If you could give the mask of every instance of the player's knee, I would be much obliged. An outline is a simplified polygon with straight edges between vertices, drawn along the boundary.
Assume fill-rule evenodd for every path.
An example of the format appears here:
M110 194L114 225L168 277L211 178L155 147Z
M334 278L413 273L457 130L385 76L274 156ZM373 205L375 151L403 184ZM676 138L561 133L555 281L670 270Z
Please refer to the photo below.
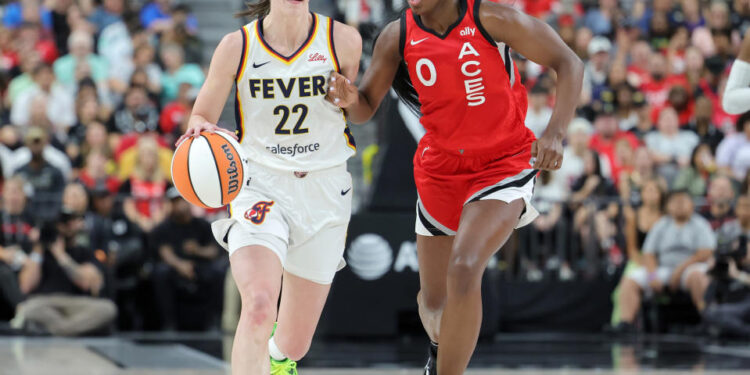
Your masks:
M272 297L272 293L270 291L261 289L241 293L242 305L241 315L243 314L251 326L257 327L266 325L273 321L275 317L276 307L276 303Z
M484 265L477 256L463 251L459 251L451 257L448 270L448 279L449 293L456 293L460 295L465 295L481 287L481 281Z

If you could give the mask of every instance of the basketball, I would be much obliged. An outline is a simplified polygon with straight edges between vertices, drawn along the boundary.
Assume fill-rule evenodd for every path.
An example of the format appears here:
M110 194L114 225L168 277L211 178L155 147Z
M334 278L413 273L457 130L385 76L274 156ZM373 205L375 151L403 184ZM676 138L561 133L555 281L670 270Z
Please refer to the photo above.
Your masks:
M171 167L173 183L184 199L197 206L205 208L218 208L229 204L240 192L244 178L244 165L239 151L241 146L229 136L220 132L202 132L199 137L191 137L180 143L174 154Z

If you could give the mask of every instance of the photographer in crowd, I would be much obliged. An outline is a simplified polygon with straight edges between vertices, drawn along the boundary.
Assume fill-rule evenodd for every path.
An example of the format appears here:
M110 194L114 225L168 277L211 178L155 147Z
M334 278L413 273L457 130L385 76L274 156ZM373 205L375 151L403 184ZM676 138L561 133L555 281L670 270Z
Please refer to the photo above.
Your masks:
M82 216L64 209L55 221L44 226L40 235L43 246L34 250L30 256L31 262L27 262L20 274L20 283L23 289L30 291L30 297L18 306L18 312L12 323L14 328L35 328L59 336L75 336L94 333L105 329L115 318L117 311L116 306L109 300L101 297L104 287L104 277L103 266L95 256L93 251L76 243L76 238L84 226Z
M725 245L717 250L715 263L710 273L713 279L713 284L710 292L707 297L710 302L704 314L705 320L711 330L719 334L727 334L750 339L750 271L750 254L747 250L747 241L750 234L750 195L743 195L737 198L735 211L737 216L737 220L724 224L718 232L720 243Z
M2 209L0 213L0 218L2 225L0 229L0 316L6 318L13 317L17 305L23 301L24 293L18 282L18 275L23 267L29 260L28 254L39 245L39 231L35 228L33 218L26 208L27 200L24 190L25 180L20 177L13 177L4 182L2 192Z

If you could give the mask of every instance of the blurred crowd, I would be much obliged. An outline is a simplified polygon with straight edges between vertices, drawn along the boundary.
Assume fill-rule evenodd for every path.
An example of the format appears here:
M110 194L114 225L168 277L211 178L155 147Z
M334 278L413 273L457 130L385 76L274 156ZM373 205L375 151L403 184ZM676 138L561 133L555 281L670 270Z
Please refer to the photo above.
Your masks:
M171 187L170 164L174 141L184 132L192 105L206 74L197 21L188 5L170 0L140 1L108 0L24 0L4 2L0 10L0 87L3 101L0 105L1 230L0 237L0 320L10 321L10 328L59 335L105 333L118 325L121 329L181 328L203 329L218 325L227 259L214 243L208 222L223 211L197 212ZM196 306L195 316L204 317L198 322L181 322L177 313Z
M170 163L174 141L185 129L190 110L205 76L206 63L197 20L186 3L170 0L7 0L0 9L0 180L0 233L0 321L9 321L7 328L42 334L79 335L122 329L218 329L228 260L213 241L209 221L226 214L224 210L204 211L188 205L170 185ZM744 236L750 232L750 114L732 115L722 110L722 94L729 70L750 27L750 0L515 0L503 1L550 24L587 65L578 116L570 123L561 170L539 174L534 200L541 217L518 233L510 249L500 256L514 276L529 281L619 279L612 322L618 331L634 330L644 303L663 293L679 294L711 320L745 327L750 306L730 293L732 283L750 284ZM401 0L313 0L310 7L360 28L369 47L377 30L406 4ZM554 73L516 54L514 58L530 95L526 125L538 135L543 134L556 98Z

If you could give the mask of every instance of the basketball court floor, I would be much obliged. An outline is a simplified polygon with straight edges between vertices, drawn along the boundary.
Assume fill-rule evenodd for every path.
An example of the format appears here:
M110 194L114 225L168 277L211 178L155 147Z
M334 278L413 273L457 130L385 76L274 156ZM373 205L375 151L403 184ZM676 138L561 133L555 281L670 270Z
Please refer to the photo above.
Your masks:
M480 345L468 375L540 375L687 374L720 375L750 374L750 343L735 343L707 342L693 337L670 336L620 343L603 336L559 335L533 335L508 335ZM222 358L231 337L222 338L218 335L185 335L142 334L107 338L81 339L0 337L0 375L229 375L229 368ZM353 340L316 342L308 357L299 367L300 374L308 375L421 375L419 368L423 360L424 343L410 340L392 340L364 343Z

